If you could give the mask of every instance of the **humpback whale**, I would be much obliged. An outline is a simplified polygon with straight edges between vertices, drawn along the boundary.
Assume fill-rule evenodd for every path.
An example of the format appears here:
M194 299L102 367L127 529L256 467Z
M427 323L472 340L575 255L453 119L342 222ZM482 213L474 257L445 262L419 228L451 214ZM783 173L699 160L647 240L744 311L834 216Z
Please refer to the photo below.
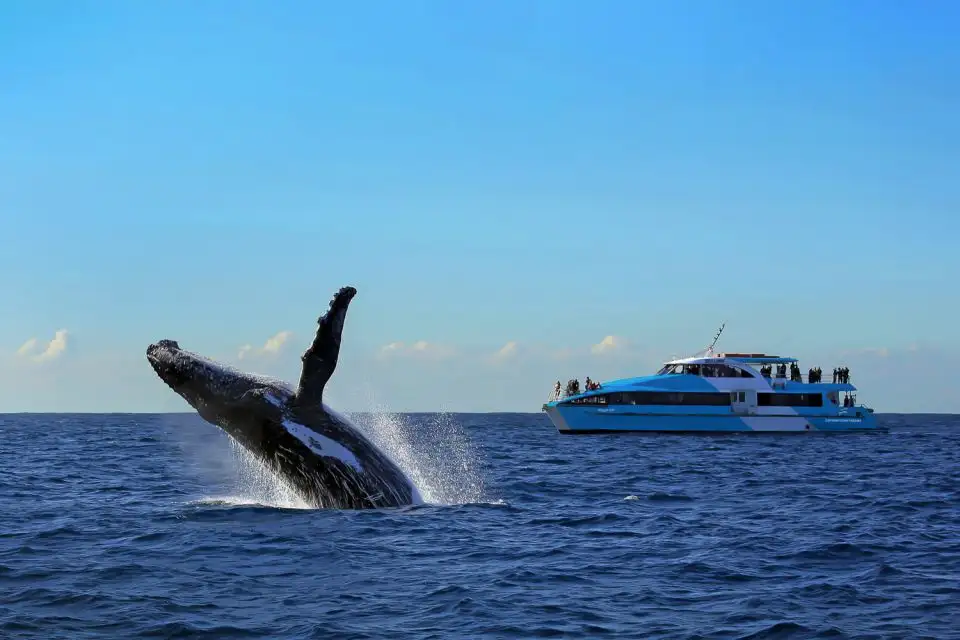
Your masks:
M161 340L148 346L146 355L155 372L174 391L186 400L204 420L220 428L295 489L308 503L317 508L356 509L394 507L412 504L422 501L416 488L396 465L343 416L326 406L323 401L323 392L338 363L341 339L347 309L356 292L354 287L343 287L334 296L327 311L319 318L315 338L302 356L302 369L296 390L281 381L240 371L183 349L173 340Z

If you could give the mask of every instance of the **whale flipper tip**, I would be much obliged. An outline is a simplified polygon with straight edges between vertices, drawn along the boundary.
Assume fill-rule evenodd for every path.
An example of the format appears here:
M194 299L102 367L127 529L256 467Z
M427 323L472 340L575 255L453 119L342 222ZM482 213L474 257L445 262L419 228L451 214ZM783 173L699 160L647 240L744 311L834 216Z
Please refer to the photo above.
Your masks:
M351 286L343 286L335 293L329 304L328 310L317 319L318 327L312 344L304 353L301 359L303 363L300 380L296 394L297 405L318 405L322 403L323 390L337 365L343 328L347 309L358 290Z

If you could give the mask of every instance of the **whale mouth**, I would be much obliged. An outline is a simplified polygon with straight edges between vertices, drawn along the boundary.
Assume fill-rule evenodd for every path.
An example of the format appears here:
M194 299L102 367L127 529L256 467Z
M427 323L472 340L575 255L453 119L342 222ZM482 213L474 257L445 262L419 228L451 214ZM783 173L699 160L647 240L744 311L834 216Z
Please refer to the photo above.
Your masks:
M168 350L179 350L180 348L177 341L168 339L162 339L157 342L152 344L147 347L147 355L149 356L156 353L157 351L165 349Z
M164 339L150 345L146 348L146 357L154 370L160 378L164 380L167 384L172 386L182 378L177 369L174 355L180 351L179 345L176 341Z

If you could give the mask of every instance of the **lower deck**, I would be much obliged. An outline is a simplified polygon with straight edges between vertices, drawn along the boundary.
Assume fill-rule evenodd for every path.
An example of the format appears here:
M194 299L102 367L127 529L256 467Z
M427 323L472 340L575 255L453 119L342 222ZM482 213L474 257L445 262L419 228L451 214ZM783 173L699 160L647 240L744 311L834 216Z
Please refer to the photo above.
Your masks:
M543 409L559 432L567 434L613 433L624 432L713 433L753 432L758 433L845 432L879 430L875 416L869 411L859 407L832 415L802 415L795 412L762 415L714 414L696 412L682 413L622 412L606 407L546 404Z

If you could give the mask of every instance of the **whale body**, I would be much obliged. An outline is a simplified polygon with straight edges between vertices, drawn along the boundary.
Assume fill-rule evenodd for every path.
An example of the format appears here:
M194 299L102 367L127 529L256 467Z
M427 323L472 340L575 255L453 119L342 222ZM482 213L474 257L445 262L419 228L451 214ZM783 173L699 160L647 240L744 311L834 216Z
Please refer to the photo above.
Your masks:
M345 316L357 289L345 286L335 294L326 313L319 318L315 339L303 355L301 375L296 390L280 380L244 372L183 349L173 340L160 340L146 348L147 359L159 377L194 408L203 419L221 429L279 476L314 508L357 509L393 507L415 504L422 501L415 487L394 462L371 442L347 419L323 404L323 391L337 365Z

